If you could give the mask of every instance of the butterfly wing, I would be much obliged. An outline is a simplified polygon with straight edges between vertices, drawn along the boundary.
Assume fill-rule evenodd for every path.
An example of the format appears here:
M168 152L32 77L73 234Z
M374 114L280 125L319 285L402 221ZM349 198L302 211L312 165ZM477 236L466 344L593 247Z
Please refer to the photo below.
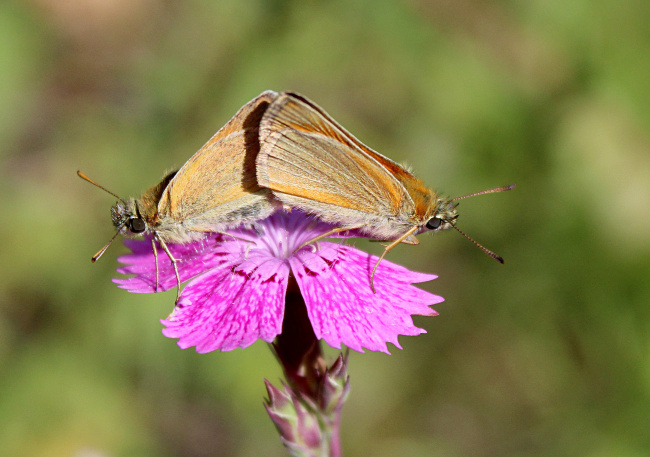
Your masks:
M346 227L368 225L382 219L406 219L413 209L413 203L406 189L394 175L395 166L407 174L407 172L390 160L371 150L346 131L317 106L303 97L290 93L283 93L276 98L264 115L260 127L260 138L261 148L257 161L257 179L261 186L270 188L281 201L319 215L323 219Z
M158 212L163 217L168 216L170 220L183 225L184 229L204 231L224 229L226 226L254 220L264 217L272 212L274 208L267 189L261 189L257 184L255 173L255 163L259 150L259 123L265 111L278 94L271 91L266 91L242 107L229 122L225 125L197 152L190 158L176 174L163 193L158 205Z

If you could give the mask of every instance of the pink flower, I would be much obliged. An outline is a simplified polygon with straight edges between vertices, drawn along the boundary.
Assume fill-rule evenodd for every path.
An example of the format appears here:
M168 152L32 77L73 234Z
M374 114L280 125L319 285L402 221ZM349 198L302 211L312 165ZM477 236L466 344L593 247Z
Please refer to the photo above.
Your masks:
M305 302L308 316L316 336L337 349L343 344L352 349L363 352L362 348L388 353L388 341L400 349L398 335L417 335L426 331L414 326L411 315L438 315L428 306L442 302L443 298L417 288L411 284L436 279L435 275L414 272L386 260L380 263L374 278L376 294L370 288L369 277L377 258L353 247L331 242L319 242L296 251L300 245L329 230L330 226L296 211L289 213L280 211L251 227L227 231L234 237L221 234L209 234L200 241L181 245L168 245L173 256L178 259L179 274L182 282L188 281L173 312L163 323L165 336L179 339L178 344L183 349L195 346L198 353L247 347L259 339L271 343L282 331L286 294L290 275L294 276ZM136 293L154 293L155 279L155 262L150 240L125 240L132 253L117 259L124 264L117 272L134 277L114 280L120 287ZM168 290L177 286L172 265L162 249L158 249L159 290Z

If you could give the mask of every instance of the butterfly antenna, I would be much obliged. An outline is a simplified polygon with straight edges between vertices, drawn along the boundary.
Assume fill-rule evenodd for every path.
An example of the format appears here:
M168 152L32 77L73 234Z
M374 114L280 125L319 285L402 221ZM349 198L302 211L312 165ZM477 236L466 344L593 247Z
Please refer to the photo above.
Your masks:
M459 232L463 236L473 243L479 248L486 254L496 260L503 264L504 264L504 260L502 257L488 249L473 239L461 230L455 225L451 224L453 228Z
M80 171L78 169L77 173L79 177L85 180L90 183L106 192L115 197L119 200L123 202L125 202L122 198L97 183Z
M515 188L516 186L515 184L511 184L513 185L499 187L470 194L459 197L453 198L449 201L454 201L463 199L484 194L500 192L511 190Z
M99 188L123 202L126 203L122 198L97 183L80 171L78 169L77 173L79 177ZM112 243L120 232L125 223L123 223L118 229L114 236L110 239L108 243L93 256L91 260L94 263L100 258Z
M453 228L483 251L484 253L503 264L504 260L502 257L488 249L473 239L461 230L452 222L448 221ZM478 192L451 199L450 201L455 201L471 197L490 193L494 193L506 191L514 189L516 185L512 184L513 185L499 187Z
M115 234L104 247L97 252L92 258L91 261L94 263L101 257L115 239L120 232L121 229L124 224L118 228L118 230Z

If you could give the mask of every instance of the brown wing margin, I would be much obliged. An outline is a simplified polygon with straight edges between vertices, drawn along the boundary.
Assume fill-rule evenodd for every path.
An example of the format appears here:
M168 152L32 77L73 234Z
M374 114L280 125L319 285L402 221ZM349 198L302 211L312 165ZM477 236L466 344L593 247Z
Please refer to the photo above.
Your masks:
M405 205L412 207L413 203L405 188L392 173L392 168L400 166L379 154L372 152L339 125L321 109L303 97L292 93L282 93L272 104L264 115L260 128L261 151L258 157L258 180L260 185L289 194L355 209L372 214L392 215L402 211Z
M341 141L356 146L375 159L390 171L397 179L402 180L403 177L407 179L413 178L414 176L398 164L389 158L368 147L349 132L337 122L324 110L319 106L305 97L299 94L291 92L287 92L280 95L287 95L299 100L308 105L326 119L333 125L337 126L339 136Z
M207 212L215 212L215 208L242 198L242 206L260 199L251 194L260 191L255 174L255 163L259 150L259 123L263 114L278 94L272 91L266 91L246 104L197 152L180 169L165 191L158 205L159 213L167 212L177 218L195 217Z

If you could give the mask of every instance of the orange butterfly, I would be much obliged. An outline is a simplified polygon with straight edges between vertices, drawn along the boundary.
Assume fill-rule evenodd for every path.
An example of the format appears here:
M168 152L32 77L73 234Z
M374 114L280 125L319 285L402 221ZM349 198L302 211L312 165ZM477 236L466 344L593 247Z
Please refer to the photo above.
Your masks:
M119 200L111 211L113 224L117 230L116 234L92 259L94 263L101 256L118 234L129 236L152 234L152 246L156 261L156 290L158 286L157 242L168 255L174 267L178 284L177 299L180 295L180 281L176 261L167 247L167 243L187 243L201 238L205 232L218 232L271 215L276 206L268 190L258 187L255 174L255 161L260 148L258 131L261 118L271 103L279 94L268 90L242 107L228 123L223 127L177 171L169 174L157 185L145 192L141 197L124 200L99 185L79 171L80 177L111 194Z
M449 199L426 187L423 182L401 166L363 144L334 120L322 109L304 97L294 93L283 93L277 96L263 115L260 126L260 139L261 147L257 160L257 177L259 185L271 189L275 197L286 206L301 209L339 227L309 242L313 242L339 232L354 230L373 238L390 242L372 270L370 285L374 292L373 278L378 265L388 252L399 243L419 244L415 235L425 231L439 231L452 227L458 230L455 224L457 218L456 201L471 195ZM511 190L515 185L479 192L473 195ZM472 240L478 246L489 255L503 263L503 259Z

